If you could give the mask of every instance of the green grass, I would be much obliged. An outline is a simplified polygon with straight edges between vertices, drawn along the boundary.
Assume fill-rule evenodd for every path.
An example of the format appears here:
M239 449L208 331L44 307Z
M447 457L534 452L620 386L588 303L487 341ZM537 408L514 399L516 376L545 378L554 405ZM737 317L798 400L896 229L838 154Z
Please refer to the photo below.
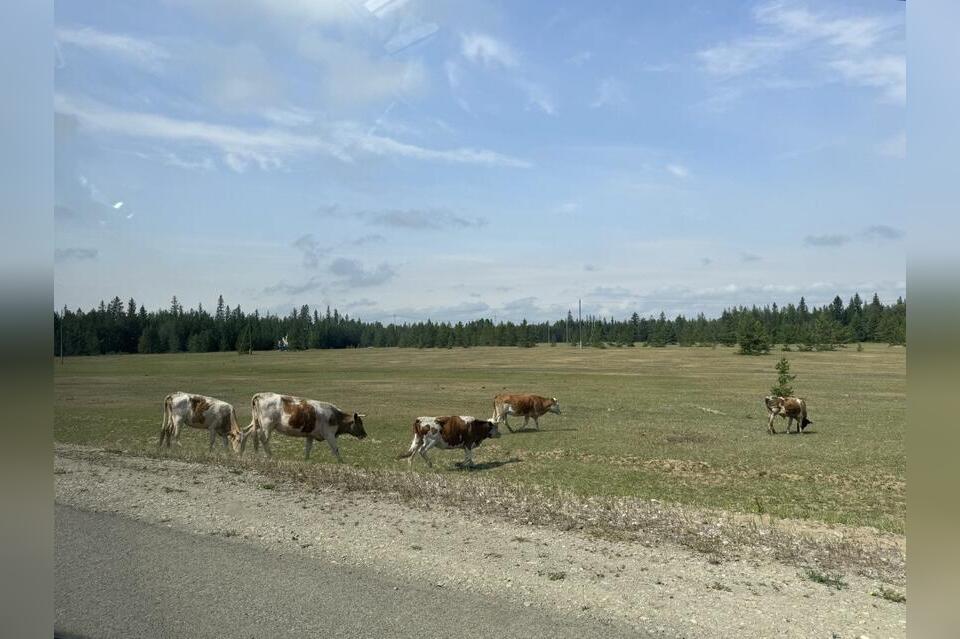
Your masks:
M574 349L564 346L527 349L485 348L443 350L387 349L258 353L247 357L232 353L68 358L64 364L55 363L55 440L135 453L156 451L163 396L176 389L206 394L234 403L243 426L249 423L249 397L257 391L275 391L330 401L341 408L366 413L367 441L340 438L346 462L370 469L406 469L395 457L409 446L411 424L418 415L471 414L487 419L492 412L492 395L505 390L558 396L565 415L541 418L542 432L505 433L501 439L485 442L475 455L479 471L453 468L463 453L434 451L435 469L442 473L464 473L592 495L637 497L758 514L873 527L902 534L906 507L905 466L906 350L868 344L862 353L850 348L833 352L789 354L796 393L807 398L812 424L804 435L768 435L762 398L776 379L774 365L781 353L745 358L730 348L644 348ZM302 460L303 441L276 435L271 443L276 458ZM207 446L206 433L192 429L180 436L186 450L200 452ZM334 463L324 443L317 442L310 464ZM418 459L414 464L416 472L429 472ZM786 424L778 418L776 426L782 434Z
M846 588L848 584L843 580L842 575L833 573L827 573L814 569L808 569L804 571L804 576L811 581L822 584L837 590L842 590Z

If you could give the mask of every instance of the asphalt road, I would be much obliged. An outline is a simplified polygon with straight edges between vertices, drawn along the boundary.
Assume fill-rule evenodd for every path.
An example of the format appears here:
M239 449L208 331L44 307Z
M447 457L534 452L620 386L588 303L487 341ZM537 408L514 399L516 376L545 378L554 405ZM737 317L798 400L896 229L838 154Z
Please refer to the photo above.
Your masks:
M259 637L415 637L419 639L434 637L605 638L646 636L633 629L583 620L500 597L486 597L421 582L404 582L367 570L297 556L280 554L243 540L188 534L110 514L95 513L55 505L55 585L56 635L60 637L188 637L192 638ZM464 561L483 560L467 556Z

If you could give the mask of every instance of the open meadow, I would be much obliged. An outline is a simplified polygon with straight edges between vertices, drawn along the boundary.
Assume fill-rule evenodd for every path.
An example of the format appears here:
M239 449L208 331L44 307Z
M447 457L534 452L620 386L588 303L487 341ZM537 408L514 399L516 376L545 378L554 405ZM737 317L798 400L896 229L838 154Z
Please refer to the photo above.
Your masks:
M235 404L242 428L250 422L250 395L260 391L274 391L333 402L344 410L364 412L368 439L340 438L345 463L369 470L407 470L407 463L395 458L410 445L412 421L419 415L470 414L489 419L494 394L504 391L536 393L560 398L564 416L548 415L541 419L541 431L505 432L499 440L487 440L474 454L479 468L467 472L454 467L463 451L431 451L435 469L431 471L417 458L412 466L416 472L456 473L573 492L580 495L631 496L703 507L876 528L903 534L906 509L906 349L876 345L815 353L789 352L796 393L807 398L812 424L803 435L784 435L785 421L776 419L777 437L766 433L767 416L762 400L776 380L774 365L782 353L747 357L730 348L618 348L578 350L565 345L532 348L310 350L303 352L258 352L248 357L231 353L78 357L55 363L54 435L58 442L90 445L137 454L156 454L164 395L176 390L207 394ZM271 443L276 458L302 461L303 441L275 433ZM205 431L190 429L180 434L184 451L202 454L209 442ZM327 445L318 441L309 464L335 464Z

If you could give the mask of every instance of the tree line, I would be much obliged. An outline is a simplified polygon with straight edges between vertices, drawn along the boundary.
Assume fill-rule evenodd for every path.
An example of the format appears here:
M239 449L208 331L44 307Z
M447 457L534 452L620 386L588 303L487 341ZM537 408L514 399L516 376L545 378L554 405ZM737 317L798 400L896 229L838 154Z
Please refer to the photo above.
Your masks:
M566 318L543 322L499 322L483 319L455 323L427 321L400 324L362 321L327 307L323 313L304 305L285 316L243 312L239 305L231 309L220 296L213 314L201 306L186 310L174 296L168 309L149 311L131 299L124 304L118 296L86 312L80 309L54 312L54 353L59 356L62 332L63 355L271 350L284 339L291 350L372 347L449 348L479 346L534 346L540 343L569 343L600 348L641 344L657 348L675 343L682 346L741 345L741 353L767 352L773 344L791 344L805 350L828 350L842 344L864 342L906 344L906 302L899 297L893 304L882 304L876 293L868 304L855 294L846 304L838 295L831 304L809 309L803 297L797 304L729 308L716 318L676 316L641 317L636 313L624 319L589 316L579 322L569 311Z

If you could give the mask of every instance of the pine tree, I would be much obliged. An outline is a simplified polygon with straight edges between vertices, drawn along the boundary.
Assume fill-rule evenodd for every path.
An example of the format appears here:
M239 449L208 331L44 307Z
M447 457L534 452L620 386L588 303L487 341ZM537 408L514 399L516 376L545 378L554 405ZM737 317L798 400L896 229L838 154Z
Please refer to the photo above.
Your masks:
M778 378L777 385L771 388L771 395L786 397L793 396L793 390L791 383L797 376L790 373L790 365L788 360L783 356L776 365L775 368L778 374Z
M246 324L242 330L238 338L236 346L238 354L252 354L252 348L251 329L249 324Z
M737 335L737 339L740 346L740 354L749 355L757 355L769 352L770 348L769 338L766 329L760 321L751 315L744 315L741 321Z

